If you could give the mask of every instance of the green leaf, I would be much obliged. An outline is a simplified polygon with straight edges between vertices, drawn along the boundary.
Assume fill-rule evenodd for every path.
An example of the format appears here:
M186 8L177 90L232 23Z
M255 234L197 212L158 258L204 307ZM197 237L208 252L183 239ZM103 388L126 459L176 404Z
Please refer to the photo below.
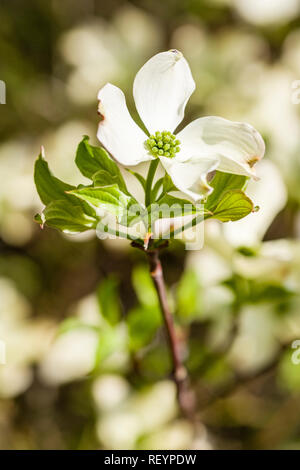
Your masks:
M107 186L117 184L115 185L119 185L119 179L118 175L112 175L108 172L105 170L100 170L93 175L94 186L97 187Z
M178 190L174 185L171 178L170 177L166 172L165 175L157 180L151 191L151 203L158 202L159 202L161 198L165 196L168 192L173 191L178 191ZM160 190L162 190L161 191L158 197L157 196Z
M197 316L198 311L199 289L199 284L196 273L192 270L189 269L184 272L178 284L177 289L177 315L183 320L191 320Z
M252 258L258 255L258 251L257 248L246 246L242 246L244 245L237 247L236 250L237 252L245 257L249 257Z
M66 191L69 191L75 188L75 187L64 182L53 176L49 169L48 164L41 153L35 163L34 175L34 179L38 194L42 202L46 205L53 201L65 199L68 200L71 198L66 194Z
M76 154L75 162L77 166L81 172L84 176L90 179L94 179L94 175L101 170L106 172L113 178L114 178L122 191L127 192L126 185L119 169L116 163L111 159L106 151L101 147L97 147L89 145L89 136L84 136L83 140L79 143Z
M218 203L213 212L212 218L215 218L223 222L240 220L242 218L246 216L253 211L254 207L252 202L242 191L238 190L230 190L225 193L222 198Z
M138 307L130 311L126 319L126 322L128 326L129 340L129 347L131 351L138 351L145 346L151 342L158 328L161 324L162 320L159 308L150 307L143 306L145 307Z
M96 187L85 187L73 190L69 193L97 208L102 209L116 216L120 224L125 225L129 225L134 221L139 221L140 215L143 211L143 209L133 197L121 191L117 185L113 185L100 188Z
M260 284L252 286L253 290L253 302L264 301L272 302L273 301L284 302L288 301L296 295L297 295L297 292L283 285L272 283L268 284Z
M191 201L185 199L177 198L168 194L165 194L159 199L148 207L148 211L151 216L151 221L153 222L158 219L163 218L172 218L190 215L193 214L204 214L204 210L202 205L198 207L194 205Z
M175 185L174 185L172 180L168 173L165 173L164 177L163 178L162 185L163 183L163 193L166 193L172 191L178 191Z
M87 323L83 322L80 318L76 317L70 317L61 322L57 333L58 336L68 333L70 331L77 329L87 329L95 331L98 331L98 327L94 325Z
M40 214L36 214L34 217L34 221L40 225L42 226L43 224L44 223L42 218Z
M105 360L109 358L114 353L124 351L126 344L127 339L124 335L122 329L115 327L108 326L100 331L99 335L99 339L95 356L94 369L99 368Z
M238 304L268 302L283 304L293 298L297 293L296 291L292 290L284 285L274 281L270 282L268 281L248 279L236 274L229 279L225 280L222 284L229 288L235 296L237 305Z
M172 361L168 349L168 345L165 343L157 343L154 347L150 347L143 351L143 354L138 355L138 365L139 369L144 377L151 380L165 377L172 373ZM149 449L149 446L144 447ZM141 439L140 442L144 442Z
M156 199L158 199L162 196L163 192L163 190L159 196L158 198L157 195L159 192L163 184L164 177L161 177L161 178L157 180L153 187L151 191L151 203L156 201Z
M278 375L277 381L281 388L286 392L287 390L295 394L299 394L300 388L300 380L299 367L299 346L296 339L296 347L293 348L294 341L291 341L291 346L284 351L281 357L279 362Z
M146 266L141 265L136 267L135 267L132 273L132 280L133 286L139 301L143 305L149 307L154 307L158 306L158 300L156 291L154 287L152 279Z
M43 217L40 219L49 226L68 233L77 233L96 228L99 218L90 216L85 213L80 205L75 205L71 202L66 200L57 200L59 201L54 201L47 205L43 212Z
M138 181L139 181L145 191L146 185L146 180L143 176L136 172L132 170L128 169L126 170L133 175L134 176L135 176Z
M218 203L222 198L225 192L232 190L238 190L236 189L242 190L245 186L248 178L245 176L230 174L217 171L213 179L209 184L213 188L213 192L209 195L205 204L205 208L212 211L214 210Z
M101 282L97 290L97 296L100 309L102 316L108 321L110 325L114 325L120 321L121 317L121 311L119 299L118 285L119 285L118 281L115 277L111 276Z
M50 170L48 164L41 153L35 163L34 175L34 179L38 193L42 202L46 205L54 201L61 201L65 200L66 204L69 203L68 207L72 204L76 206L81 206L84 213L92 217L96 217L95 211L93 208L83 201L79 202L76 198L68 193L68 192L77 188L60 180L53 175ZM36 216L35 219L40 224L41 219Z

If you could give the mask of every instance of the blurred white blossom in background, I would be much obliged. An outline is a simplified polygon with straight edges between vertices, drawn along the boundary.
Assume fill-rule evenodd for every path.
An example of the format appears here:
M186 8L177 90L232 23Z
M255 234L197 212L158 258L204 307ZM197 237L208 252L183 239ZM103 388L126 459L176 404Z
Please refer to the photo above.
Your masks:
M262 241L264 236L275 217L285 207L287 200L287 192L280 172L277 168L271 161L265 160L260 163L257 170L261 180L255 182L249 181L247 188L247 193L254 202L254 204L259 204L259 208L258 212L251 214L243 220L238 221L234 223L228 222L223 227L223 232L226 238L235 246L251 246L256 245Z
M128 81L143 61L159 49L162 42L162 32L157 22L148 14L132 6L127 5L118 11L112 21L108 23L103 20L92 18L84 24L78 26L64 34L60 41L59 46L62 56L73 68L68 79L67 88L70 97L76 104L90 104L95 102L98 90L107 82L114 81L120 83Z
M242 17L242 18L251 23L261 25L268 25L274 23L284 23L296 17L300 12L300 4L299 0L253 0L249 1L245 0L232 0L238 12Z
M39 361L41 357L49 347L53 334L53 324L47 320L38 319L33 320L30 316L31 310L30 305L21 293L18 292L12 281L4 278L0 278L0 339L5 342L6 352L6 363L0 366L0 398L10 398L18 395L24 392L31 384L33 377L33 373L32 368L33 364Z

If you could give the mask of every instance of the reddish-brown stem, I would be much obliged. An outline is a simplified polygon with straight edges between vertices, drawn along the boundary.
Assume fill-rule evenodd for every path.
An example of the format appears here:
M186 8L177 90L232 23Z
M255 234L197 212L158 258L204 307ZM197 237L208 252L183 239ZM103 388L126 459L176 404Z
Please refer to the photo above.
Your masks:
M157 293L164 321L169 343L173 366L173 378L176 385L177 391L178 402L183 415L191 421L195 422L195 396L190 388L187 371L182 361L182 357L180 345L174 325L173 317L170 311L167 298L163 273L158 250L154 248L154 250L145 251L149 261L150 273L154 283Z

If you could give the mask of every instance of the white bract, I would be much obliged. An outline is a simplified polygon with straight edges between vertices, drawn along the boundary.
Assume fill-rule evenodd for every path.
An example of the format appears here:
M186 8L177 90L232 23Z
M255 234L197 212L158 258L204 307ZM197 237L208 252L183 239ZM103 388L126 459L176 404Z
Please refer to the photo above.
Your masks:
M265 149L264 141L259 133L249 124L234 122L218 117L212 116L196 119L175 135L174 132L183 119L186 103L195 89L195 84L188 63L180 52L175 49L155 55L139 70L134 80L133 93L137 110L150 135L146 134L132 119L127 108L124 94L120 89L108 82L99 92L99 112L102 117L97 134L99 140L116 161L125 166L133 166L143 162L158 158L178 189L196 201L209 193L210 188L206 181L207 173L216 169L224 172L255 177L254 164L263 157Z

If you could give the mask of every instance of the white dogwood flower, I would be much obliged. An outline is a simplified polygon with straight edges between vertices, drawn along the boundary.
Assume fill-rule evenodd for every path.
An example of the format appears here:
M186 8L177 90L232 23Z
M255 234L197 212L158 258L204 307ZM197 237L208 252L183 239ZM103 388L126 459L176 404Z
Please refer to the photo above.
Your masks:
M259 133L249 124L234 122L215 116L203 117L195 120L178 133L173 133L183 119L186 103L195 89L195 84L187 61L179 51L171 50L154 55L139 71L134 79L133 94L137 110L150 135L146 134L132 119L127 108L124 94L119 88L109 83L98 92L99 112L102 117L97 134L99 140L116 161L127 167L158 158L178 189L195 200L199 199L210 190L206 180L207 173L217 168L224 172L255 177L254 164L263 157L265 149L264 141Z

